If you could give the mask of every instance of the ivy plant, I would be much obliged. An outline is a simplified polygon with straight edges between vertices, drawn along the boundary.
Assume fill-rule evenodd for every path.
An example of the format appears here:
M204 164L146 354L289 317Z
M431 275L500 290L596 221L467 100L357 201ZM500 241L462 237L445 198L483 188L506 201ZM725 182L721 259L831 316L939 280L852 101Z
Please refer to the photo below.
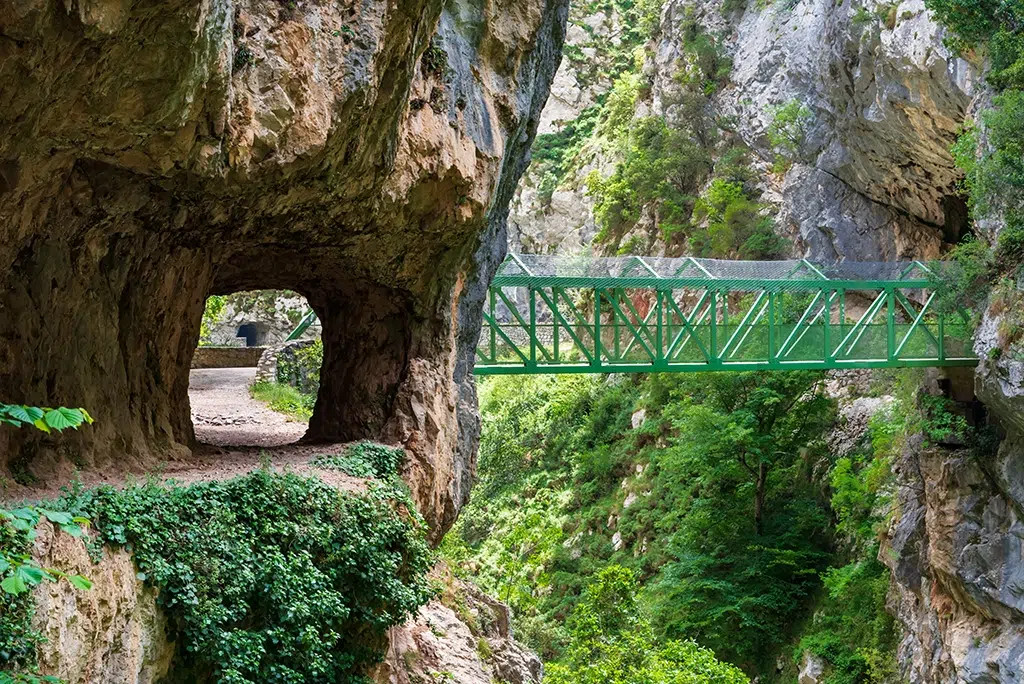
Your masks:
M372 487L365 496L343 493L317 479L259 471L235 480L164 486L154 482L120 489L108 486L71 495L64 503L70 511L89 514L102 542L131 549L142 580L155 587L181 653L171 681L240 684L260 682L362 684L367 668L384 658L387 629L404 621L434 595L426 574L434 560L425 538L425 525L398 487Z

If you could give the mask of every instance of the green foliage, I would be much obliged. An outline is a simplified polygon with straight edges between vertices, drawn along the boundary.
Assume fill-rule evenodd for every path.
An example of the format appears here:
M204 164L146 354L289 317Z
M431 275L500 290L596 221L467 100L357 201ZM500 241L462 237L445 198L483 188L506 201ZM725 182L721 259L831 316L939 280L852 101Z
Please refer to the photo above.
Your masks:
M447 53L443 46L435 36L424 53L421 62L421 69L424 75L444 78L449 70L448 57Z
M871 20L873 16L864 6L859 6L851 18L852 23L857 24L864 24Z
M932 273L929 278L936 293L936 306L938 311L946 315L955 314L961 311L979 312L991 289L994 263L992 251L984 241L968 236L946 256L945 262L935 262L931 268Z
M30 627L35 606L29 591L41 583L65 580L78 590L91 589L91 582L84 576L67 574L57 569L41 567L31 556L31 546L36 536L36 526L45 518L58 529L75 537L81 537L89 522L86 517L72 515L66 512L33 506L24 506L16 509L0 509L0 667L11 674L0 676L0 681L23 682L57 681L34 674L35 648L41 636Z
M671 642L660 648L655 641L650 626L637 601L637 581L633 571L614 565L601 571L587 588L571 619L571 640L563 661L547 666L545 680L554 684L746 684L750 680L737 668L717 660L711 651L701 648L691 641Z
M200 327L200 338L199 343L201 347L210 344L213 327L219 322L227 303L227 297L216 295L211 295L205 301L203 314Z
M570 63L579 83L584 87L612 82L624 73L636 69L637 54L644 52L644 45L659 32L662 0L584 0L573 4L570 10L570 22L589 38L578 45L566 45L562 56ZM609 36L585 20L602 12L614 26L616 40L609 40Z
M90 514L102 542L131 548L142 579L159 589L159 601L171 621L179 649L190 655L176 666L173 681L254 682L364 682L365 669L383 658L388 628L405 620L433 595L426 574L433 560L424 537L424 526L407 499L394 499L393 490L372 489L366 497L343 493L315 479L259 471L234 480L165 487L152 483L118 489L109 486L69 495L64 504L71 510Z
M713 166L708 150L693 141L685 132L670 128L660 117L649 117L633 121L626 136L622 160L608 179L601 178L595 171L588 179L588 190L596 198L595 217L602 228L598 240L614 243L640 220L645 211L652 213L665 235L688 230L695 200L695 179L705 178Z
M666 490L688 493L673 516L679 519L671 555L654 588L656 624L666 638L693 637L730 661L754 668L777 648L817 585L817 571L824 568L829 548L828 519L810 487L804 490L800 473L813 453L823 451L822 437L833 420L833 403L821 394L819 373L737 373L683 382L668 392L673 400L666 412L676 435L657 456Z
M772 121L765 132L776 155L775 172L785 172L798 158L806 136L807 131L814 121L814 114L808 107L797 100L792 100L776 108L772 111Z
M973 437L971 429L964 416L955 410L955 403L946 397L928 394L922 394L919 398L922 414L921 431L927 441L933 444L942 444L946 443L961 444L969 442Z
M607 382L592 376L493 378L482 385L481 400L483 423L478 486L443 548L450 562L513 605L519 634L548 661L562 661L572 637L564 628L592 576L613 563L630 568L643 584L654 617L655 643L691 638L746 666L786 642L792 624L821 583L816 574L827 566L829 509L807 477L808 464L821 449L821 433L831 421L831 404L815 392L817 374L651 375L639 381ZM640 405L647 407L647 422L634 430L631 417ZM628 509L622 502L627 493L635 493ZM613 532L620 536L619 547L612 546Z
M980 129L968 125L951 150L957 164L964 172L963 190L968 194L972 214L977 218L1001 218L1005 226L998 242L994 260L995 270L1005 274L1018 267L1024 259L1024 127L1024 6L1016 0L926 0L926 5L941 23L949 27L953 34L953 47L961 50L980 49L986 50L990 67L986 77L990 85L1000 92L993 100L993 108L983 113Z
M831 668L821 684L880 684L891 681L897 673L895 654L897 642L894 619L886 612L886 596L889 584L889 570L874 558L866 558L841 567L830 569L824 576L826 596L800 641L795 659L799 659L803 652L810 652L826 660Z
M340 470L354 477L375 478L386 480L397 476L398 471L405 459L405 451L399 447L392 447L369 441L361 441L346 447L343 453L335 455L321 455L313 460L312 465L322 468Z
M742 183L721 178L715 178L696 204L694 215L699 221L706 221L705 229L691 236L691 245L694 253L701 256L718 258L737 257L744 259L771 259L780 257L786 249L786 242L774 233L774 221L768 216L764 215L765 207L751 198Z
M254 383L250 388L250 393L254 399L267 403L271 409L300 421L308 421L312 414L316 399L315 395L305 394L290 385L266 381Z
M680 87L678 97L664 104L674 112L671 123L661 116L635 117L637 103L647 86L638 70L624 73L615 83L602 108L593 133L619 158L614 171L608 178L595 170L586 179L588 191L595 199L595 215L600 229L596 239L614 253L637 253L647 241L636 235L623 245L624 237L645 220L650 221L672 249L719 255L774 256L782 251L782 245L771 233L771 219L764 215L764 206L757 202L743 150L728 143L723 144L719 124L710 116L709 97L726 83L732 66L718 42L701 28L691 7L684 14L678 30L684 55L675 78ZM721 182L740 182L744 199L724 209L726 216L705 226L707 214L696 212L700 189L716 173ZM720 156L720 166L715 163L715 156Z
M92 424L94 420L85 408L49 408L6 404L0 403L0 423L17 427L33 427L48 434L53 430L60 432L69 428L77 430L82 424Z
M536 137L532 150L533 175L539 177L538 188L539 201L543 207L550 203L553 193L561 184L572 168L583 146L593 133L601 110L600 106L592 106L583 111L579 117L565 125L558 133L542 134Z
M302 394L315 398L319 390L321 369L323 364L323 344L320 338L307 345L297 348L287 348L279 352L277 363L277 379L278 383L290 385L295 388Z

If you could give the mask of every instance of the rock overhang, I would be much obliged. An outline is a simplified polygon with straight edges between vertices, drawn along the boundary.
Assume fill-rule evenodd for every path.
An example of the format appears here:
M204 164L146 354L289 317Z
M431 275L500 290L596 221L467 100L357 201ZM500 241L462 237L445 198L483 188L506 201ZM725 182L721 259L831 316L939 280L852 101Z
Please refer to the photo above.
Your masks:
M98 419L95 427L62 439L18 433L0 436L0 466L18 462L42 477L72 456L78 464L144 467L191 446L193 439L187 403L188 368L206 295L261 288L286 288L305 295L324 323L324 378L309 436L314 439L386 438L406 445L412 456L407 479L433 528L443 531L468 493L475 453L475 402L468 372L484 285L503 256L508 199L521 173L559 55L567 15L566 0L485 3L478 0L344 3L205 0L179 0L141 8L112 0L83 0L69 8L56 0L34 0L0 10L0 153L3 180L0 192L0 381L10 402L86 405ZM425 69L425 54L444 57Z

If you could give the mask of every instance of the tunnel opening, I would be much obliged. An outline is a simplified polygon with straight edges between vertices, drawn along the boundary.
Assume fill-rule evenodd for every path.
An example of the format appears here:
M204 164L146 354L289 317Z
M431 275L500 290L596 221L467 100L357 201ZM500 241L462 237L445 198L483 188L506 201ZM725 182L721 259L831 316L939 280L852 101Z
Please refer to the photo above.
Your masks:
M306 434L319 389L323 350L319 326L311 326L298 334L296 326L310 309L306 298L290 290L247 290L224 295L212 295L205 302L199 347L189 375L189 397L192 423L197 443L219 447L277 447L297 442Z
M958 244L971 229L971 221L966 197L959 194L951 194L943 197L943 210L945 219L942 228L944 242L951 245Z

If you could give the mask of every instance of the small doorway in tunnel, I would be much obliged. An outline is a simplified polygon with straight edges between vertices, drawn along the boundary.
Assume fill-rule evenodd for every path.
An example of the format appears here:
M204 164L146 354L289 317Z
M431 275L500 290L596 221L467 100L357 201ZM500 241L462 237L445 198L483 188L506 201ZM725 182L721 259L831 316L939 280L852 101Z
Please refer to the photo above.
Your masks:
M253 323L245 323L239 327L235 337L244 339L245 346L250 347L262 346L266 338L266 330L260 330L259 324Z
M205 308L200 344L194 355L190 375L189 394L192 422L198 442L219 447L275 447L295 443L305 435L318 392L323 353L319 326L312 326L294 340L287 340L310 308L304 297L289 291L266 290L211 297Z

